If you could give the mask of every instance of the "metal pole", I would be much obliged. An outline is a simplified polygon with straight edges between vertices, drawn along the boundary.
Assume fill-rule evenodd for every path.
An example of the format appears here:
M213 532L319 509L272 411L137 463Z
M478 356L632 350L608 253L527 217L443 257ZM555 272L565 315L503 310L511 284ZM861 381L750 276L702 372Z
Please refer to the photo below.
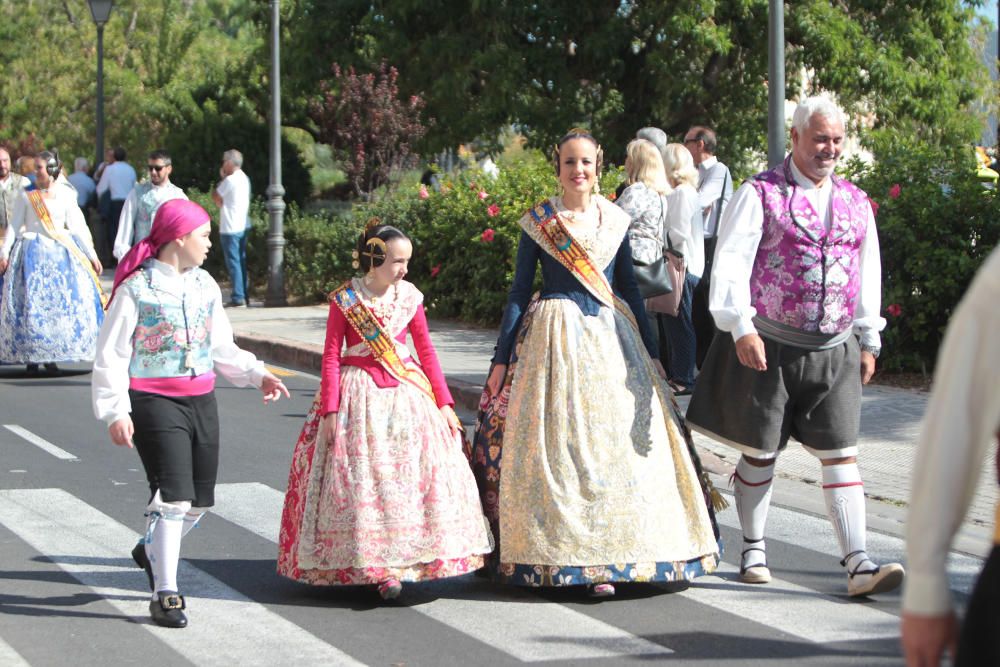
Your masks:
M265 306L274 307L287 305L283 271L283 250L285 243L283 232L283 217L285 206L282 198L285 192L281 182L280 54L280 0L270 0L271 17L271 114L269 126L270 134L270 184L267 189L269 218L269 231L267 239L268 255L268 282Z
M96 94L97 98L96 107L96 161L93 163L95 167L103 162L104 146L104 92L103 69L103 37L104 27L102 23L97 26L97 85Z
M769 0L769 25L768 112L768 165L773 168L784 161L785 153L786 137L784 110L785 82L784 53L784 24L783 17L784 5L783 0Z

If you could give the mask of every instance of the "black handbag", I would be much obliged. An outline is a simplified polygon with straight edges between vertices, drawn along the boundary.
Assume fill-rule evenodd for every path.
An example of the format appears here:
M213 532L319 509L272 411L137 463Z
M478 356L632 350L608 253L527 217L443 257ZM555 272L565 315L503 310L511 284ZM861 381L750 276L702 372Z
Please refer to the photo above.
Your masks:
M633 261L633 272L641 295L644 299L669 294L673 291L673 286L667 270L665 257L661 256L649 264Z
M665 258L660 254L656 259L649 263L633 259L633 272L641 295L644 299L669 294L673 291L674 287L667 269ZM662 230L663 203L662 195L660 199L661 207L661 228Z

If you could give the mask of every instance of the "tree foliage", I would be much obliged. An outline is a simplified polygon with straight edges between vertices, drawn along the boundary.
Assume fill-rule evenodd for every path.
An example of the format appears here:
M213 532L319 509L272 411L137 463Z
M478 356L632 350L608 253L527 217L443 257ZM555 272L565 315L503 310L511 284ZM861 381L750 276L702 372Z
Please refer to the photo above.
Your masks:
M417 95L411 95L408 100L400 100L397 69L382 63L377 74L371 73L358 74L351 66L345 70L335 63L332 68L334 79L320 82L322 98L311 105L311 116L317 125L320 140L331 145L343 158L344 169L357 195L366 199L379 187L392 184L394 176L413 165L416 157L411 147L427 133L421 118L424 101Z
M679 0L650 3L631 0L601 3L461 0L291 0L285 5L287 88L300 98L309 98L328 64L316 56L318 44L336 44L338 62L371 72L384 60L398 67L403 93L425 95L428 114L438 121L426 140L432 150L477 138L491 138L510 123L524 131L535 146L550 143L572 125L586 125L599 134L613 158L619 157L638 126L658 125L677 138L693 123L715 125L722 140L720 155L738 166L762 154L766 145L767 93L767 0ZM924 141L973 141L978 122L967 110L984 93L985 73L970 44L972 11L980 0L788 0L786 5L786 99L803 92L799 71L812 73L811 86L834 91L849 110L874 118L875 128L909 123Z

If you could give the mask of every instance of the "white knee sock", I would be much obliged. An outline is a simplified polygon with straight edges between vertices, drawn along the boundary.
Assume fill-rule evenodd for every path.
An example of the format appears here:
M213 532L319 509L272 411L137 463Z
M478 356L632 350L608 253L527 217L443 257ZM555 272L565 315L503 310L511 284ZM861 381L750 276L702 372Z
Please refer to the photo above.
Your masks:
M162 591L178 592L177 581L177 572L181 542L184 525L183 515L171 514L167 515L156 512L151 512L151 529L147 532L145 549L154 577L154 594L152 598L156 599L156 593Z
M822 466L822 474L824 494L829 516L844 556L844 563L850 573L869 558L866 553L866 503L860 473L856 463L840 464Z
M764 540L765 527L772 489L774 462L764 467L752 466L741 456L734 475L734 494L736 506L743 534L743 550L753 547L753 550L747 552L743 562L747 567L757 564L764 564L766 560L764 551L766 547Z

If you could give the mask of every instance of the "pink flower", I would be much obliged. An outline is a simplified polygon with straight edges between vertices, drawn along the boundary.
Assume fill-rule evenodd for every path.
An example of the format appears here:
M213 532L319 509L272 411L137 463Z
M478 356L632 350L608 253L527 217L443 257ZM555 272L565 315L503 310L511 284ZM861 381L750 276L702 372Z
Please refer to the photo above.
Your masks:
M493 241L495 237L495 231L491 228L486 228L481 235L481 240L488 243Z
M436 265L430 269L430 275L433 279L435 277L439 274L441 267L440 263Z
M493 204L488 207L487 212L490 217L496 217L500 212L500 208L497 204Z
M890 305L886 309L887 313L894 317L899 317L902 313L902 307L898 304L895 303Z
M879 208L879 204L874 200L869 197L868 200L871 207L874 215L877 216Z
M157 335L153 335L143 339L143 347L150 352L156 352L164 343L162 336Z
M487 192L483 190L480 190L477 195L480 200L484 200L489 196Z
M421 185L418 195L420 199L425 200L429 198L429 193L425 185Z
M901 191L901 187L899 183L896 183L890 188L888 193L891 198L896 199L900 197Z

